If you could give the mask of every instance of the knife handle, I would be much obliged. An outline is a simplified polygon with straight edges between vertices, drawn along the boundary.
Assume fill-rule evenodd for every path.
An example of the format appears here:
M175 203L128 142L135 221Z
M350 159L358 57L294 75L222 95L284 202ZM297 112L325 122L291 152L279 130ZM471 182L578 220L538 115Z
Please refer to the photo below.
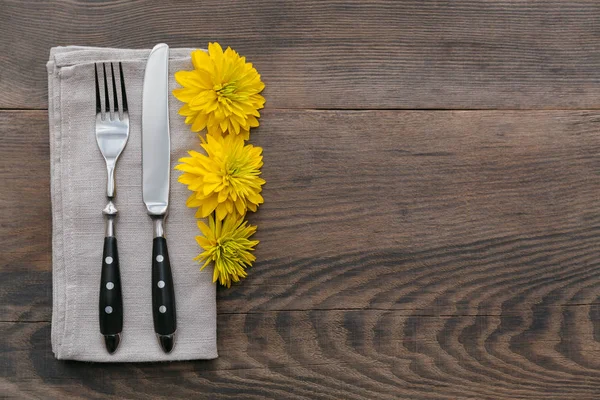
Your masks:
M161 346L167 354L172 350L176 328L176 305L173 281L168 252L166 238L162 236L153 238L152 265L152 300L154 327L155 331L158 336Z
M117 246L117 239L113 236L108 236L104 238L104 245L101 276L99 304L100 328L101 333L106 336L112 336L121 334L123 323L123 307L118 253ZM111 353L116 350L117 342L113 349L108 349Z

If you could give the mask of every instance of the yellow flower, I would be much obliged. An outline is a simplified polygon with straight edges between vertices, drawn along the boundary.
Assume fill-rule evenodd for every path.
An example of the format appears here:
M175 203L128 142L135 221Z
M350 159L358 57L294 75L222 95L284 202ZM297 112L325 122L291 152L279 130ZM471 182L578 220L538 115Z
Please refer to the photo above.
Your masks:
M199 262L204 262L201 271L212 261L214 263L213 282L219 281L222 286L230 287L231 282L237 282L248 275L245 270L257 258L251 253L260 241L247 239L256 232L256 226L249 225L240 217L229 215L222 221L216 220L212 216L208 218L209 226L198 220L198 226L204 236L196 236L197 243L205 250L193 259Z
M194 71L179 71L175 73L175 79L183 88L175 89L172 94L179 100L184 103L179 112L185 119L186 124L191 124L191 131L198 132L206 127L210 135L224 135L230 133L241 136L247 140L250 128L258 126L259 109L264 107L265 99L259 93L263 90L264 86L256 69L236 52L229 47L224 51L218 43L208 43L208 53L201 50L194 50L191 55Z
M225 137L219 136L207 136L207 141L203 140L202 146L206 152L206 155L193 151L188 152L191 157L184 157L179 160L182 164L178 164L175 168L184 172L179 178L179 182L187 185L189 190L194 192L188 199L186 205L191 208L199 207L196 217L206 217L216 210L216 218L221 221L228 214L245 215L247 210L256 211L258 205L263 203L263 198L260 194L265 180L259 177L262 160L262 148L244 144L242 136L229 135Z

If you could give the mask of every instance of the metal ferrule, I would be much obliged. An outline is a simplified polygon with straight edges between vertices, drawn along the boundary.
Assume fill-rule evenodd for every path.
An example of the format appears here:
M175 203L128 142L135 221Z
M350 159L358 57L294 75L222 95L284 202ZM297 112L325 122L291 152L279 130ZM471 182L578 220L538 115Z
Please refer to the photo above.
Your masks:
M154 238L161 237L165 237L164 225L164 221L165 217L163 216L159 216L161 217L154 217L153 219L154 233Z
M115 236L114 223L114 216L107 216L106 219L106 224L105 237L111 237Z

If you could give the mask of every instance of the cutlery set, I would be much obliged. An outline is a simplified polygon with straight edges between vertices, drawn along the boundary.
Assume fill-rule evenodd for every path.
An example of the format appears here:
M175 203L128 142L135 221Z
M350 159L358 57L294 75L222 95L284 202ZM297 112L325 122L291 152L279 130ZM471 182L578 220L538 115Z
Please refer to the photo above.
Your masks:
M160 346L165 353L170 353L174 346L176 327L176 308L173 282L165 233L165 223L169 202L170 148L168 104L168 67L169 49L166 44L158 44L152 49L147 62L143 83L142 110L142 187L143 201L153 222L152 277L151 285L154 329ZM111 354L115 352L120 344L124 315L115 224L117 212L115 201L116 188L115 171L117 160L125 147L129 136L129 115L124 74L120 62L118 66L121 93L120 110L114 65L110 63L110 70L113 98L112 105L110 101L106 64L102 64L102 71L104 87L104 107L102 107L99 80L99 68L95 65L96 117L96 141L107 166L107 204L103 211L106 223L100 287L99 310L100 332L104 336L106 349Z

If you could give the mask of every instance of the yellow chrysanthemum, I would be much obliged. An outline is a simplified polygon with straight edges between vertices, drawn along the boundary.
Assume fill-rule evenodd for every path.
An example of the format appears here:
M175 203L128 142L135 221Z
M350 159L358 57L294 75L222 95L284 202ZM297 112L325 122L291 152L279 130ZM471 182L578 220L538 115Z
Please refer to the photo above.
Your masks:
M198 207L197 217L206 217L215 210L218 221L223 219L228 214L245 215L247 210L256 211L258 205L263 203L263 199L260 193L265 182L259 175L262 162L262 148L244 144L242 136L229 135L224 137L209 135L202 145L207 155L192 151L188 152L191 157L181 158L175 168L184 172L179 178L179 182L187 185L189 190L195 192L187 199L187 206L193 208Z
M229 215L222 221L216 220L211 216L208 220L209 226L198 220L198 226L204 236L196 236L197 243L205 250L194 259L204 263L201 270L213 261L214 266L213 282L219 281L222 286L230 287L231 282L237 282L248 275L245 270L256 259L252 252L259 241L247 239L256 232L256 226L249 225L240 217Z
M182 87L173 91L173 95L185 104L179 111L180 115L186 116L185 122L192 125L190 130L198 132L206 127L209 134L214 135L224 135L230 133L241 136L247 140L250 128L258 126L259 109L263 108L265 100L259 93L263 90L264 86L256 69L236 52L229 47L224 51L218 43L208 43L208 53L201 50L194 50L191 55L194 71L179 71L175 73L175 79Z

